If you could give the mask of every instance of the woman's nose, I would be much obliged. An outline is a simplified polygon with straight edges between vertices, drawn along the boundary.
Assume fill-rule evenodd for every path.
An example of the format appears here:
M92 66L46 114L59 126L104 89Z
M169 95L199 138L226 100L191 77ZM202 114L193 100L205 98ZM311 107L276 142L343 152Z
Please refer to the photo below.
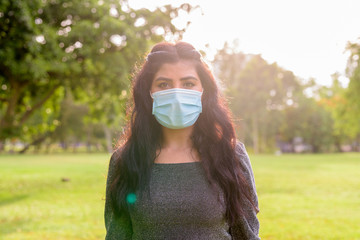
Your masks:
M181 87L181 82L179 81L174 81L173 88L181 88L182 86Z

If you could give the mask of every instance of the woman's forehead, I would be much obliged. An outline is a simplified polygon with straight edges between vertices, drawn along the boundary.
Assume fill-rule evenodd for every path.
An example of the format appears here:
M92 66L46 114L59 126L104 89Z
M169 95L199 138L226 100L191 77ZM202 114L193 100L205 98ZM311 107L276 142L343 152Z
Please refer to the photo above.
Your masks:
M189 75L189 74L197 76L197 73L194 62L193 61L185 60L180 60L180 61L172 63L165 63L161 65L161 66L155 75L155 78L164 75L168 75L170 76L175 75L173 76L182 75Z

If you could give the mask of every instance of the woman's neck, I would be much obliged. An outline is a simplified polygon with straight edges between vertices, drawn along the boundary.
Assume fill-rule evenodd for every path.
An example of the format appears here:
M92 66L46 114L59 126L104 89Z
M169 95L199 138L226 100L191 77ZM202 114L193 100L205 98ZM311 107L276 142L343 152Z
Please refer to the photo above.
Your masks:
M187 128L175 130L173 129L163 128L163 140L161 149L159 149L155 163L182 163L195 162L200 161L199 155L197 151L193 147L191 139L191 135L193 130L193 126Z
M182 129L175 129L163 128L163 140L162 149L174 150L178 150L191 149L192 147L191 135L193 130L193 126L192 126Z

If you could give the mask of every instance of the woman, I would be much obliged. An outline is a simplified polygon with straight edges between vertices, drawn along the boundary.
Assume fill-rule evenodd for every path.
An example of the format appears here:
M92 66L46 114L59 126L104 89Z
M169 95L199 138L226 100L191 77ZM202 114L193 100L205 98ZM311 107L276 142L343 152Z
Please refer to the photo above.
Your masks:
M106 239L258 239L259 223L257 218L258 204L251 164L243 144L236 141L234 129L223 101L219 95L218 89L214 78L207 66L202 60L200 53L189 43L180 42L175 44L167 43L160 43L154 46L141 69L135 78L133 86L133 105L130 122L121 145L113 154L110 161L107 184L105 211Z

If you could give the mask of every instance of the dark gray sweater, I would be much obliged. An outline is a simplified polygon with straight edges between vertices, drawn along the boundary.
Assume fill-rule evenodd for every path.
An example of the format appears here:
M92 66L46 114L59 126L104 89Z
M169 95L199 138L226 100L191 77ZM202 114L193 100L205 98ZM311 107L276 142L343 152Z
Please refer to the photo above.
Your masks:
M255 212L249 202L247 205L247 211L244 217L239 220L237 225L231 228L231 233L228 225L224 218L225 208L222 194L220 190L216 191L209 184L207 180L202 166L200 162L169 164L154 164L149 187L149 193L142 194L136 193L136 202L129 204L129 211L118 217L114 213L112 207L108 189L110 180L114 171L114 157L112 157L109 164L108 181L106 194L105 213L106 239L131 239L135 240L146 239L200 239L207 240L238 239L259 239L259 223ZM243 173L252 189L252 194L254 202L258 204L253 174L249 158L244 146L242 143L238 143L236 150L241 162Z

